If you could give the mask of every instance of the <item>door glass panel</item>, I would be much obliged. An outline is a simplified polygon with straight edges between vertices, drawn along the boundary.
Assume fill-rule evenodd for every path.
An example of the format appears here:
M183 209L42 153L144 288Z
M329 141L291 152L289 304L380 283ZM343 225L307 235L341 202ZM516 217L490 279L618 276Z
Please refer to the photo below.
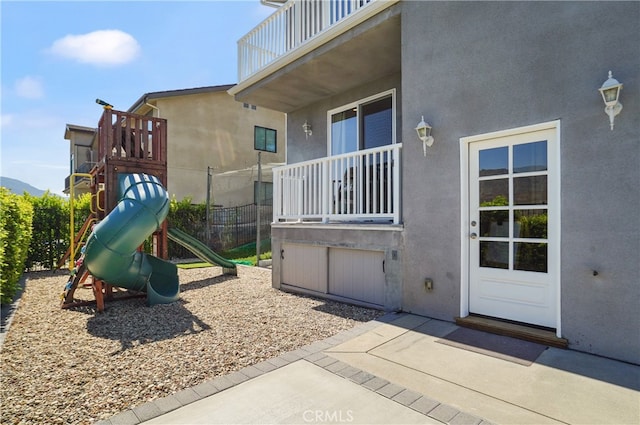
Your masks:
M505 178L506 179L484 180L479 182L479 198L480 206L505 206L509 205L509 180Z
M480 266L484 267L505 269L509 268L509 242L480 241Z
M509 237L509 211L505 210L500 210L496 211L480 211L480 236L485 237Z
M392 96L384 98L361 106L363 124L362 125L363 148L368 149L392 144L393 139L392 134Z
M542 210L514 210L514 237L519 238L534 238L547 239L547 209Z
M516 242L514 245L514 258L515 260L514 269L518 270L547 273L547 243L534 243Z
M497 148L487 149L479 151L479 176L501 175L508 173L508 147L499 147Z
M513 172L517 173L547 170L547 142L545 141L536 142L517 145L513 146Z
M519 177L513 179L514 203L516 205L547 205L547 176L545 175L538 176Z
M358 150L357 141L357 108L347 110L332 115L331 132L331 151L332 155L336 155L344 153L354 152Z

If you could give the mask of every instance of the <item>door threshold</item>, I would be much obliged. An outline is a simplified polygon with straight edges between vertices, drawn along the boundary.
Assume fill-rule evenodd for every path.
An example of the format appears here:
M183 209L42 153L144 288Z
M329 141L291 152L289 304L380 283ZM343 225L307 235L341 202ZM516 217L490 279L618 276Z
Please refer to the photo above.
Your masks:
M566 349L568 346L568 339L557 337L554 330L548 328L544 328L490 317L475 315L470 315L464 318L458 317L455 318L455 322L459 326L501 335L520 339L549 346Z

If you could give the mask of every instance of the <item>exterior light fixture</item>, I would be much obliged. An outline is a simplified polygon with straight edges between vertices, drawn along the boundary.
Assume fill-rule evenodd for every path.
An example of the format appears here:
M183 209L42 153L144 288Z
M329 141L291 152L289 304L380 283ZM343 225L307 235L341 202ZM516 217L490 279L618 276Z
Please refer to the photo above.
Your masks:
M609 117L611 130L613 130L614 124L614 117L620 113L623 108L622 104L618 100L623 85L618 81L612 77L612 72L609 70L608 78L599 89L605 104L605 112Z
M423 143L423 152L426 157L426 148L432 146L434 142L434 138L431 136L431 132L432 128L429 124L424 121L423 115L421 121L415 129L419 138Z
M302 126L304 132L307 139L308 139L308 137L312 135L312 128L310 124L305 120L304 124Z

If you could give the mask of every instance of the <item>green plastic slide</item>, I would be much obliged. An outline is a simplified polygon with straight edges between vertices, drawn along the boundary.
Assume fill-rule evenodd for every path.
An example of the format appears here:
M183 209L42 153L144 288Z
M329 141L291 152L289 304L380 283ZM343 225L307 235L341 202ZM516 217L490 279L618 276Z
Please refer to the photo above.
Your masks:
M145 174L118 174L118 180L120 200L115 208L100 222L95 226L87 241L84 253L84 263L91 274L111 285L135 291L147 292L147 305L172 303L179 298L179 280L175 264L136 250L150 235L158 229L167 216L169 209L169 196L157 177Z
M236 264L222 257L210 249L203 243L179 229L175 228L169 228L168 233L168 238L179 244L187 249L197 256L200 259L211 264L216 264L222 267L225 274L237 275L237 268Z

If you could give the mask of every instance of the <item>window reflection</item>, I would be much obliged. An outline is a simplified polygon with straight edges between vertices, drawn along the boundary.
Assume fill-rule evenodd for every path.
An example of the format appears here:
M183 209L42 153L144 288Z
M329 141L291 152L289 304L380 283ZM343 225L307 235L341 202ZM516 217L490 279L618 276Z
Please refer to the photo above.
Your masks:
M362 130L363 148L368 149L382 146L389 145L393 139L392 130L392 96L387 97L364 105L362 105Z
M507 174L508 172L508 147L499 147L497 148L487 149L479 151L479 176L485 176Z
M514 257L515 261L514 268L516 270L539 272L547 273L547 243L532 243L516 242L514 245Z
M503 210L497 211L480 211L480 236L485 237L509 237L509 211Z
M514 203L516 205L547 205L547 176L545 175L538 176L519 177L513 179Z
M546 242L535 243L530 240L543 240L548 238L548 212L546 207L539 208L548 204L548 151L548 142L543 140L530 143L486 149L478 151L479 173L478 185L479 213L479 249L479 262L481 267L546 273L548 268L548 246ZM516 241L515 238L529 240L526 242Z
M509 269L509 242L480 241L480 266L483 267L505 269Z
M357 137L357 114L355 109L350 109L345 111L332 115L331 132L331 154L336 155L346 153L354 152L358 150Z
M522 144L513 146L513 172L518 173L547 170L547 142L545 141Z
M479 198L480 206L505 206L509 205L509 179L496 179L494 180L484 180L479 182Z
M523 238L534 238L547 239L547 209L542 210L514 210L514 237Z

